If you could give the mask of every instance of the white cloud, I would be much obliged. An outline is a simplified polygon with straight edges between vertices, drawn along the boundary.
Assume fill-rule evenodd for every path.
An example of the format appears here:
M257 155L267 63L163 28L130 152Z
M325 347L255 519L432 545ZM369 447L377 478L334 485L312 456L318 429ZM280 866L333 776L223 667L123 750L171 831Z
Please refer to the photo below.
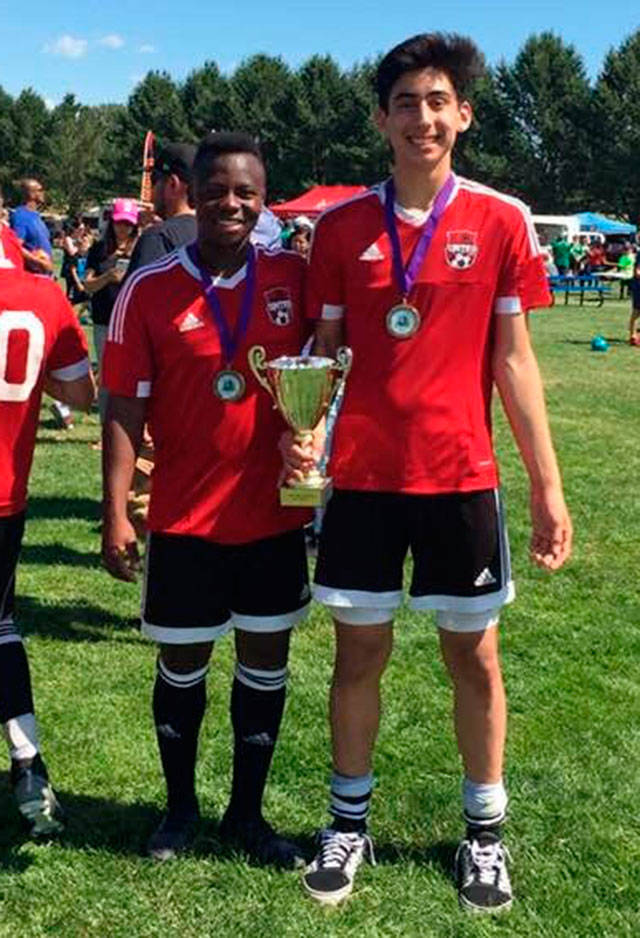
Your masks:
M150 43L145 43L140 45L137 52L144 54L153 54L157 52L157 47Z
M72 59L77 59L86 55L88 44L87 39L76 38L66 34L54 40L45 44L42 50L46 53Z
M51 111L56 107L56 103L53 99L49 97L45 97L44 100L45 106L47 110L47 111Z
M105 36L97 40L97 43L102 46L115 50L122 48L125 44L125 41L122 36L112 33Z

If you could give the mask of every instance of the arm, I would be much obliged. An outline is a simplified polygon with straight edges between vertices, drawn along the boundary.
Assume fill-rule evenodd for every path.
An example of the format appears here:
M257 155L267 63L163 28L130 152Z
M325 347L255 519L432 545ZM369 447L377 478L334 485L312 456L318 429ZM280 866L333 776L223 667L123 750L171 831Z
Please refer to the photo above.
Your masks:
M116 283L123 278L123 273L114 267L101 274L96 274L94 270L88 270L84 282L84 288L87 293L92 295L111 283Z
M127 516L127 501L132 482L136 459L140 448L147 407L146 399L124 397L111 394L109 400L103 434L103 512L102 557L103 564L112 576L128 581L135 581L139 562L136 534Z
M88 412L95 399L96 391L95 381L92 372L78 379L66 381L47 376L44 385L44 390L51 396L76 410Z
M549 428L540 373L530 341L525 316L521 315L495 315L495 341L492 364L494 378L517 445L530 480L530 506L532 521L531 557L536 564L547 570L555 570L562 566L571 554L572 526L563 496L562 483Z
M53 272L53 260L42 250L31 251L23 246L21 248L25 268L29 271L35 273L43 273L47 274Z

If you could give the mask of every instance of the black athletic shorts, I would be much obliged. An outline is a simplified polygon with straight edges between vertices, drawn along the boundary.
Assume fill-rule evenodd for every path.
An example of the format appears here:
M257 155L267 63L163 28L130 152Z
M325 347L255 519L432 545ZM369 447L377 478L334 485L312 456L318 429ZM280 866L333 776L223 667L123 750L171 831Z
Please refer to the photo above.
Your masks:
M23 537L25 522L25 511L15 515L0 517L0 641L2 640L3 630L13 632L13 625L15 582L15 574Z
M288 629L306 616L310 600L304 533L301 528L279 535L241 545L220 545L197 537L158 533L150 533L147 546L142 604L142 632L157 642L171 644L187 644L216 640L233 627L252 632L273 632Z
M513 598L509 551L498 490L438 495L416 495L343 490L336 490L327 507L320 539L314 586L314 597L329 607L358 607L394 610L401 604L404 562L410 550L413 558L413 574L410 586L410 607L419 610L428 609L472 613L496 609Z

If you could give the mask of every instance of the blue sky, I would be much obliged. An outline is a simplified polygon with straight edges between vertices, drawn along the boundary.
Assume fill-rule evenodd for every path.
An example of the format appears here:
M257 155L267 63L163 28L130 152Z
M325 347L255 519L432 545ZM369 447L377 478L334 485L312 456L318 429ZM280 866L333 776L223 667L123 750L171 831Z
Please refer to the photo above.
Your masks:
M609 7L600 0L512 0L453 0L433 6L413 0L231 0L157 0L149 4L86 0L77 3L66 0L0 0L0 84L13 96L29 84L53 105L68 91L85 103L124 102L148 69L165 69L178 81L209 59L215 59L224 71L230 72L245 58L259 51L281 56L294 67L314 53L330 53L343 67L383 51L410 34L435 29L457 31L473 37L491 62L513 59L525 39L533 33L551 29L581 52L591 78L596 76L607 51L640 26L640 0L618 0Z

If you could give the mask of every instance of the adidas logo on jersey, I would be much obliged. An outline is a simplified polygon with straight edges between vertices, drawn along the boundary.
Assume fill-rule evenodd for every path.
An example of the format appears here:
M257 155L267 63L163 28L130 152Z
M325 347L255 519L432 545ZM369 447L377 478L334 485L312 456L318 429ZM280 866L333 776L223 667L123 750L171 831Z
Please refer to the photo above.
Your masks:
M181 323L178 328L181 333L193 330L204 326L205 324L203 320L193 313L189 312Z
M375 241L361 253L358 260L369 261L375 261L384 259L384 255Z
M496 578L492 574L488 567L485 567L477 577L474 581L474 587L480 587L487 586L497 583Z

